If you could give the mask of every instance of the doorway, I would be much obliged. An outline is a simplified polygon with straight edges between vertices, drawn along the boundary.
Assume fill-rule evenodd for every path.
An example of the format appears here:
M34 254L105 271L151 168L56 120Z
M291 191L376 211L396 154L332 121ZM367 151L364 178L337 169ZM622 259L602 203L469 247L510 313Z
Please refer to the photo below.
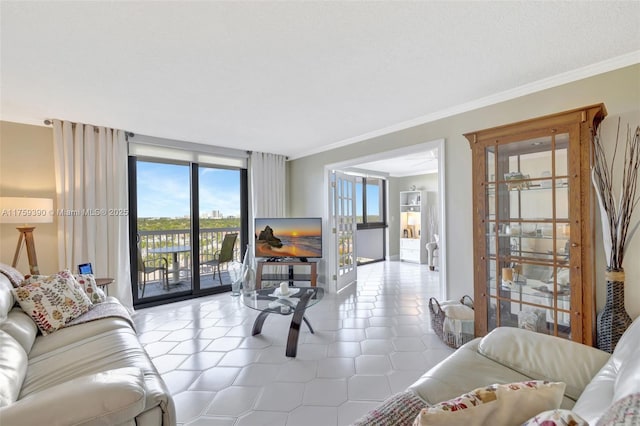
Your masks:
M385 256L387 260L399 259L400 226L399 221L399 188L394 182L410 181L409 176L416 176L428 174L436 174L434 188L427 188L431 194L435 194L437 223L431 223L431 234L438 234L437 265L435 269L439 275L442 296L446 296L446 277L447 273L446 252L447 239L446 234L445 156L445 144L444 138L424 143L369 155L325 166L325 179L328 187L333 170L356 175L385 178L387 182L385 188L387 196L384 211L387 215L383 241ZM332 232L325 236L325 243L330 251L329 261L325 264L327 277L333 277L329 290L338 291L336 280L338 268L335 254L339 251L335 234ZM326 202L326 217L332 217L331 202ZM356 232L355 243L357 258L358 234ZM397 172L392 169L393 165L397 165ZM419 250L426 251L427 247L420 247ZM355 272L357 281L357 266ZM330 191L326 199L330 198Z

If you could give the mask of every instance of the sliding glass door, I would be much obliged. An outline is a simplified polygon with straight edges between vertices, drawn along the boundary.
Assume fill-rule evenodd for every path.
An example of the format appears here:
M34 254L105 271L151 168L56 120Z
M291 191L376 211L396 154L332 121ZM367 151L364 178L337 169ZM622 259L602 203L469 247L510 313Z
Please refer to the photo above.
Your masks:
M234 262L240 263L243 253L241 249L241 213L242 209L241 196L241 177L240 170L234 169L225 169L200 166L198 170L199 239L199 276L201 289L213 288L231 284L230 267L233 271Z
M234 262L241 262L242 250L247 237L246 169L231 168L130 157L130 179L132 286L135 305L156 304L229 290L231 282L229 271Z
M138 300L168 297L177 293L188 293L193 289L191 267L191 197L190 168L188 164L175 164L146 161L137 161L136 168L137 217L136 230L138 284L136 290Z

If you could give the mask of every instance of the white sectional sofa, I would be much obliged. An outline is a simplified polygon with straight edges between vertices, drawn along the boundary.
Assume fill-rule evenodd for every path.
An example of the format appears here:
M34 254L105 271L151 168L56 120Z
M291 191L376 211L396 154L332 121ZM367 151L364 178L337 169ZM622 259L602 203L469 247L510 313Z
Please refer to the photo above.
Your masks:
M356 422L357 426L372 425L411 425L421 408L433 406L444 401L452 400L475 389L494 384L505 384L535 380L566 383L560 408L569 410L590 425L635 425L640 424L640 316L626 331L612 354L584 345L563 339L522 329L506 327L497 328L484 337L474 339L461 347L440 363L428 371L404 392L394 396ZM625 405L624 419L619 422L611 420L622 401Z
M63 328L47 335L42 335L33 320L15 304L10 282L5 275L0 274L0 425L7 426L38 425L153 425L172 426L176 424L174 404L167 387L140 343L132 324L126 318L110 316ZM105 304L118 304L116 299L108 298Z

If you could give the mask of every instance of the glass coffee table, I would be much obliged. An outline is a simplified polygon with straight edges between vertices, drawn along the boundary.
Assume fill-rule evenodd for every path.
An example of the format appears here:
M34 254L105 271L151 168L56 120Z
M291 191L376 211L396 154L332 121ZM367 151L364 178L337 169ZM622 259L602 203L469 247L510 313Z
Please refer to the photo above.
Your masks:
M279 288L265 288L243 294L242 301L249 308L260 311L260 313L253 324L252 335L254 336L261 333L263 324L269 314L289 315L293 315L289 329L289 333L286 348L286 356L291 357L296 357L299 334L302 321L304 321L311 333L315 333L309 322L304 315L307 308L316 304L324 297L324 289L316 287L289 287L289 293L281 296Z

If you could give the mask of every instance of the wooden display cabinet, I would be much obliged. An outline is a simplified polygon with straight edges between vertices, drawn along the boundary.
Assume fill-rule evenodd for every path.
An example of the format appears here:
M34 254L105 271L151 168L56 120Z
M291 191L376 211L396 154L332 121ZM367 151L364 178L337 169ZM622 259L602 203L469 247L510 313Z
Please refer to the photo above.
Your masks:
M594 304L594 197L590 178L592 136L607 113L604 104L599 104L530 120L465 134L473 152L473 195L475 334L481 337L495 327L510 326L527 328L591 345L594 340L595 309Z

